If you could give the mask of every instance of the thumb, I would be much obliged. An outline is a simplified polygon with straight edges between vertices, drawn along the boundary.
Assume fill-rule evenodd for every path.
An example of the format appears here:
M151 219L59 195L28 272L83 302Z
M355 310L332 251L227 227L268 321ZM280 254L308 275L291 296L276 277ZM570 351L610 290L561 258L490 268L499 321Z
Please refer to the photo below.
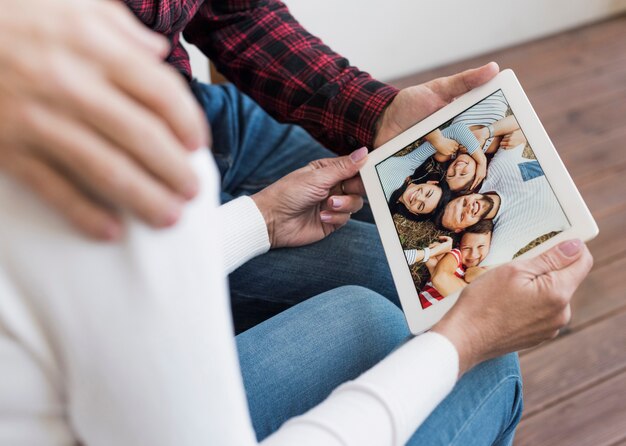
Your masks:
M558 271L568 267L579 259L583 252L583 244L581 240L575 239L565 241L534 258L524 260L520 261L525 270L537 277L554 271Z
M342 181L352 178L358 173L360 168L364 165L367 158L368 150L365 146L346 156L318 160L313 163L314 168L320 169L318 175L324 186L330 188Z
M433 81L433 87L440 96L445 100L449 102L455 98L487 82L497 75L499 71L498 63L492 62L479 68L470 69L454 75L437 79Z

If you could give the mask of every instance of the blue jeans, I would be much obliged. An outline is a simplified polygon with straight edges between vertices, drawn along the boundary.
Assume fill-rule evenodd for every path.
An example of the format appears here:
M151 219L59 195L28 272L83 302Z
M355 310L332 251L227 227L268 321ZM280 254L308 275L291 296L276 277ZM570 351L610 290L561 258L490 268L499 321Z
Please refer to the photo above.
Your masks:
M287 419L305 412L322 401L341 383L355 378L378 362L408 339L409 334L402 312L385 298L367 289L352 286L339 288L309 299L237 336L237 344L244 381L254 427L259 441L273 432ZM463 376L450 394L435 410L419 428L410 440L409 445L456 445L461 446L512 445L514 431L522 412L521 377L516 353L480 364Z
M357 285L373 290L399 305L396 291L377 231L367 212L360 214L365 221L352 220L343 228L320 242L300 248L274 250L249 262L230 275L231 299L236 330L239 333L311 297L340 286ZM195 82L191 85L210 122L213 134L213 151L222 179L222 201L226 202L236 197L254 193L313 160L335 155L315 140L300 127L278 123L249 98L241 93L233 85L207 85Z

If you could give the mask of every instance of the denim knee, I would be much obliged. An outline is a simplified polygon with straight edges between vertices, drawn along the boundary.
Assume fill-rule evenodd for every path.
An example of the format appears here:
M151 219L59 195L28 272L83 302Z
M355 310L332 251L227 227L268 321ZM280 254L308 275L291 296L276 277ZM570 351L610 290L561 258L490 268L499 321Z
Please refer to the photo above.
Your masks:
M340 287L329 291L318 296L313 300L317 300L317 305L330 305L334 314L340 314L344 323L357 333L367 334L366 338L373 342L384 343L396 347L407 339L410 335L406 320L402 311L388 299L380 294L365 287L350 285Z

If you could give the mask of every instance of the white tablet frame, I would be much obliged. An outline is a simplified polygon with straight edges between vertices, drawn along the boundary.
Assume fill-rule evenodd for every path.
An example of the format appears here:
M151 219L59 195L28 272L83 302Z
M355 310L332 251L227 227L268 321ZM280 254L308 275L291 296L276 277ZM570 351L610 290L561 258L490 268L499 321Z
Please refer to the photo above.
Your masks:
M532 257L565 240L576 238L587 241L598 235L598 227L523 90L512 70L508 69L498 74L494 79L462 96L372 152L360 172L400 299L410 329L413 334L418 334L429 329L454 305L460 293L456 293L425 309L421 308L414 283L376 170L376 165L497 91L502 91L548 180L570 223L571 227L517 258Z

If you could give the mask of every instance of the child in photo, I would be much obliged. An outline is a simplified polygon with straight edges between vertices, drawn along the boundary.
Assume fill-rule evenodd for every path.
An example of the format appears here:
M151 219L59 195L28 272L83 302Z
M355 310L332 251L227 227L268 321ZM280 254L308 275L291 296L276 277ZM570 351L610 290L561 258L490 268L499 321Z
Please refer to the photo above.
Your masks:
M493 227L493 222L489 220L483 220L466 229L461 238L458 248L453 249L436 262L432 261L427 263L431 278L418 295L421 304L424 309L447 296L463 288L487 270L479 265L487 256L490 250Z

